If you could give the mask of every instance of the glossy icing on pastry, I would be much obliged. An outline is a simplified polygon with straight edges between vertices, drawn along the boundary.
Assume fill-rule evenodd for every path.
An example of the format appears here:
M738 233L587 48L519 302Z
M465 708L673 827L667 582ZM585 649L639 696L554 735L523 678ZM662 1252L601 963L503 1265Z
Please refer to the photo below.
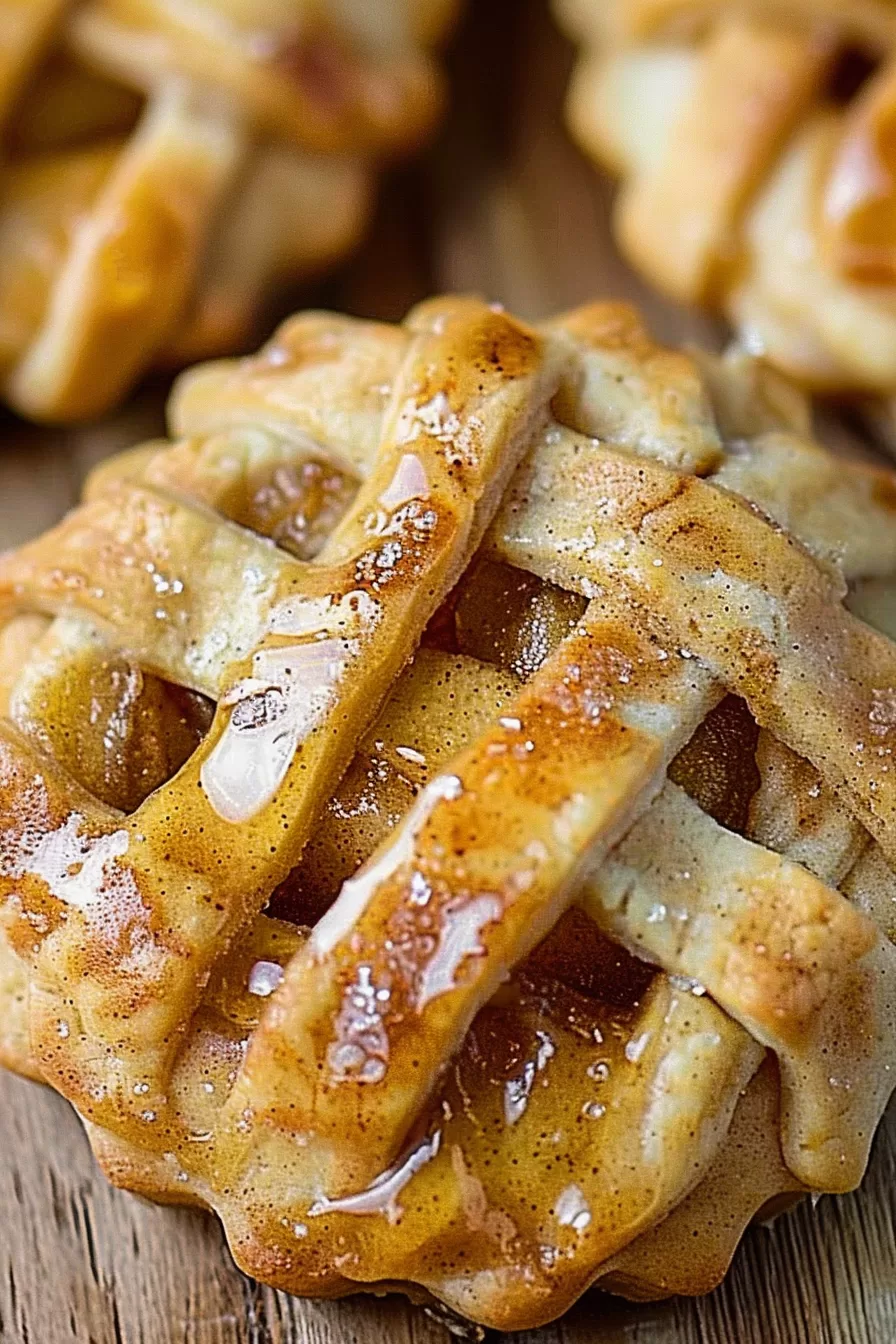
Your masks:
M750 1218L803 1192L854 1188L896 1076L894 911L896 844L896 616L896 480L890 472L836 459L808 438L804 400L749 356L685 355L656 346L629 308L597 303L535 328L471 298L427 302L397 328L311 312L288 321L256 357L202 366L181 378L170 406L171 438L109 459L88 480L83 503L48 534L0 559L0 1044L7 1065L44 1080L75 1103L110 1179L150 1197L216 1209L241 1266L289 1292L328 1295L393 1284L489 1326L520 1329L558 1317L593 1281L636 1298L705 1290L720 1278Z

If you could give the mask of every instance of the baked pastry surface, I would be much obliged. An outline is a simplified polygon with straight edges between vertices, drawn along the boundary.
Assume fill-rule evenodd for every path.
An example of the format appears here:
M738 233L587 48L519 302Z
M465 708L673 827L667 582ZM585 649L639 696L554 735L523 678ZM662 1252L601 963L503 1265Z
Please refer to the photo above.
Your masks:
M250 4L241 0L5 0L0 20L0 394L29 418L62 421L93 417L118 401L153 363L179 364L244 347L274 281L299 278L334 262L354 244L365 222L377 164L384 156L411 148L430 130L441 104L441 83L431 52L452 19L454 0L269 0Z
M749 357L688 356L657 347L627 307L597 303L534 329L474 299L439 299L392 328L314 312L289 320L255 358L200 367L182 379L171 402L172 443L149 443L105 462L88 481L83 504L47 535L0 559L0 970L3 1061L55 1087L76 1105L110 1179L152 1198L215 1208L241 1266L287 1291L325 1296L396 1284L486 1324L519 1329L555 1318L593 1281L636 1298L705 1290L720 1278L749 1219L807 1191L855 1187L894 1080L896 836L894 609L896 477L836 459L809 440L802 397Z
M625 255L661 289L679 300L720 308L728 315L746 347L817 390L883 397L891 408L896 386L896 161L892 126L896 117L896 7L882 0L556 0L560 20L582 48L567 101L570 126L583 148L622 179L615 215L616 234Z

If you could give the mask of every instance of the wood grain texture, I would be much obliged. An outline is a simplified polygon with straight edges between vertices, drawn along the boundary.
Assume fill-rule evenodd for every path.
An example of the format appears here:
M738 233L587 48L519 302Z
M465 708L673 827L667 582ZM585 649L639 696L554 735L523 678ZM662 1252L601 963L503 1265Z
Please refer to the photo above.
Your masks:
M532 318L599 295L632 298L645 309L656 331L667 339L719 343L723 334L712 321L658 301L622 264L609 243L607 221L611 190L578 155L563 133L560 110L570 54L536 0L471 0L471 15L453 50L456 108L441 142L422 163L398 171L387 185L368 245L357 259L313 294L281 296L282 312L307 301L385 318L399 318L412 302L437 289L477 289ZM156 1208L109 1188L96 1170L77 1120L65 1103L45 1090L5 1076L0 1084L0 1340L7 1344L441 1344L449 1339L443 1327L398 1297L322 1303L296 1301L253 1283L234 1268L215 1220L189 1211ZM594 1292L557 1326L515 1339L524 1344L893 1344L896 1339L896 1108L892 1108L877 1140L869 1174L859 1194L808 1205L748 1235L725 1284L706 1299L634 1307ZM8 419L0 424L0 549L49 526L74 499L84 473L98 458L161 429L162 385L146 388L125 412L99 427L61 433L33 430ZM825 414L822 431L841 446L862 449L844 418Z

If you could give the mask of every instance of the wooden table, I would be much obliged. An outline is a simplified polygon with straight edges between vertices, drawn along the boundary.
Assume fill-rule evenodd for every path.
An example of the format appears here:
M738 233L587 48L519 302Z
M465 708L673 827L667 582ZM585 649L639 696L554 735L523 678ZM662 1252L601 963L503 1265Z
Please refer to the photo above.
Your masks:
M559 113L570 53L535 0L472 0L472 14L451 55L457 93L451 123L438 146L424 161L397 172L386 186L369 243L360 256L313 295L285 296L283 305L309 301L382 317L399 317L413 301L437 289L480 290L533 318L597 295L624 296L642 303L661 337L719 342L714 323L657 301L617 259L607 238L610 192L565 139ZM110 1189L98 1174L75 1116L61 1099L39 1088L5 1076L0 1083L0 1336L4 1344L383 1344L446 1344L444 1328L398 1297L319 1304L299 1301L254 1284L234 1268L215 1220L197 1213L153 1207ZM862 1192L800 1209L748 1235L725 1285L706 1299L635 1308L593 1292L559 1325L528 1336L525 1344L888 1344L896 1340L896 1110L890 1108ZM164 388L142 390L125 412L99 427L61 433L31 430L9 419L0 425L0 547L10 546L50 524L75 498L85 468L112 450L159 431ZM842 419L828 415L823 428L841 442L857 442Z

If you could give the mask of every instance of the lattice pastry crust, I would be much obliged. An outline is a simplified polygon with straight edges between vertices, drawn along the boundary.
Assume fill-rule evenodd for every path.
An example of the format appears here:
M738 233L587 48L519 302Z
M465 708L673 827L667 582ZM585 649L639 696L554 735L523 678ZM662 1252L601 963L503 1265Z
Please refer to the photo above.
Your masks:
M451 20L454 0L34 0L5 0L0 13L0 124L4 159L0 193L0 394L27 417L60 421L94 416L114 404L149 366L234 352L250 337L266 293L277 279L301 277L336 260L352 246L364 225L378 159L416 144L431 128L441 101L441 84L430 53Z
M656 347L628 308L598 303L535 329L473 299L423 304L397 329L313 312L288 321L256 358L201 367L183 378L170 407L173 439L114 457L89 479L83 503L52 532L0 560L0 872L4 1060L71 1098L111 1179L151 1197L215 1208L241 1266L290 1292L325 1295L397 1284L486 1324L518 1329L555 1318L593 1281L635 1297L704 1290L720 1278L749 1219L807 1190L843 1191L857 1184L895 1075L896 648L880 630L894 626L896 477L835 459L808 439L802 398L750 359L686 356Z
M710 305L727 313L745 344L812 388L893 399L896 392L896 83L896 10L890 0L556 0L561 20L584 49L569 92L568 111L572 130L585 149L623 179L615 216L616 233L625 255L664 291L681 300Z

